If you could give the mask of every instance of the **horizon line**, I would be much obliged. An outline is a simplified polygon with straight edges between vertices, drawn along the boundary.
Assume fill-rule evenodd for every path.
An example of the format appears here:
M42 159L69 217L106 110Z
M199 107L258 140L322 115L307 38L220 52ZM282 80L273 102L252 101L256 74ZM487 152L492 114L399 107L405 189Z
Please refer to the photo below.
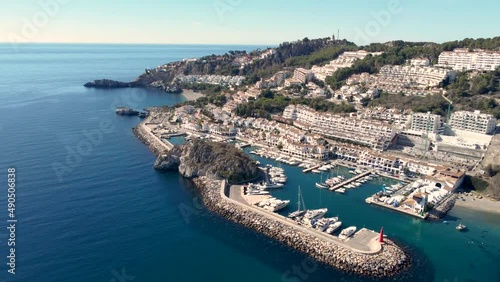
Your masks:
M293 42L300 41L303 39L296 39L292 40L287 40L276 43L229 43L225 42L221 43L169 43L147 42L47 42L43 41L23 42L18 42L0 41L0 44L24 45L35 44L60 44L69 45L73 44L90 45L98 45L96 44L105 45L197 45L220 46L226 45L241 46L261 46L276 47L282 43L287 42ZM357 47L367 46L371 44L384 44L392 42L399 41L417 43L430 43L441 44L449 42L460 41L467 39L493 39L499 37L500 36L484 37L465 37L460 39L456 39L443 41L428 41L416 40L392 39L387 41L381 42L372 42L361 44L351 41L346 38L338 39L339 40L345 40L349 42L354 43ZM326 38L326 37L311 38L307 37L311 40Z
M220 45L247 46L261 46L268 45L269 47L273 46L277 46L282 43L273 43L275 44L267 43L157 43L145 42L141 43L137 42L18 42L0 41L0 44L24 45L37 44L62 44L69 45L73 44L90 45L95 45L99 44L104 45Z

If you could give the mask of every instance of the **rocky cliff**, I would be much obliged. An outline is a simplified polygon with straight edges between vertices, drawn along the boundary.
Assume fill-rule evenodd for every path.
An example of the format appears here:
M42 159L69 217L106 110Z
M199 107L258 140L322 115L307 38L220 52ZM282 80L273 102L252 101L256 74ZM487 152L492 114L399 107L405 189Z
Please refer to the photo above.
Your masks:
M210 75L243 76L250 78L249 82L256 82L254 78L273 74L284 67L294 67L295 65L290 65L289 59L296 57L300 58L333 46L355 46L353 43L342 40L331 40L328 38L321 38L312 40L306 39L293 42L285 42L281 44L276 48L261 50L256 50L249 53L245 51L231 51L222 55L210 55L199 58L173 62L150 69L146 69L144 73L131 82L122 82L104 79L91 82L85 84L86 87L107 88L136 87L147 87L161 89L167 92L180 92L177 84L175 78L180 75Z
M187 178L194 178L200 176L206 176L211 179L218 179L216 180L226 179L231 183L236 183L255 179L258 175L259 171L256 163L248 156L238 149L229 144L224 144L203 140L194 140L193 142L180 146L176 146L166 154L160 155L155 163L155 168L163 170L178 170L180 174Z

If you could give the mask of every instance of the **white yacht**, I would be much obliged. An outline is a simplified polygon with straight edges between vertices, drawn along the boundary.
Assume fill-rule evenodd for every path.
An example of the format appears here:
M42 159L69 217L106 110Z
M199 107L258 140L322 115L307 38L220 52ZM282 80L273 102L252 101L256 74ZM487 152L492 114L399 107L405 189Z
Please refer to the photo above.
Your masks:
M286 207L290 202L290 200L283 200L275 199L277 200L270 201L268 205L264 206L264 209L269 210L267 211L275 212L280 210Z
M342 230L339 236L339 239L344 240L348 238L354 234L356 232L357 228L354 226L352 226Z
M328 185L324 183L320 183L316 182L315 185L316 187L322 189L326 189L330 187Z
M335 233L334 232L338 229L339 229L342 224L342 222L340 221L338 221L334 223L330 225L329 225L325 232L329 234Z
M269 182L265 182L260 184L257 186L261 189L272 189L281 188L285 185L281 183Z
M338 221L338 217L335 217L331 218L324 218L318 219L315 223L315 229L319 230L320 231L325 231L329 226L334 224Z
M346 190L343 188L339 188L334 191L338 193L344 194Z
M326 213L329 210L326 208L321 208L323 209L307 210L304 216L305 219L310 220L322 218Z

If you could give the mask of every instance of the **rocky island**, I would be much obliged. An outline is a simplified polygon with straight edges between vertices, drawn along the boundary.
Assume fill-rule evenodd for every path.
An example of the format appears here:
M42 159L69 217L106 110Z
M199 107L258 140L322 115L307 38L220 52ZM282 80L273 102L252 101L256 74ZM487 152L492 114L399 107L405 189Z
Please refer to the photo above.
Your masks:
M221 180L226 179L231 183L238 183L255 179L258 175L258 168L256 163L249 157L241 151L229 144L212 142L212 141L197 139L192 142L179 146L177 145L171 150L165 154L159 155L155 163L154 168L161 170L178 170L180 174L187 178L195 178L201 176L205 176L211 179Z

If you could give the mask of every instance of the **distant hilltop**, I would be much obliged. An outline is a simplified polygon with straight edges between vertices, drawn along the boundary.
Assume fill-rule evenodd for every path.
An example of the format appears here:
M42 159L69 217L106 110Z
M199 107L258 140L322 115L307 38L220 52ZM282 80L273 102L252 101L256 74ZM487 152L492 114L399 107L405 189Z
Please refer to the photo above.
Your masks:
M233 77L238 76L246 78L238 84L250 85L264 78L268 78L280 70L301 67L310 68L316 65L321 66L336 58L346 51L352 51L365 50L369 52L385 52L378 59L356 71L372 73L376 72L384 65L401 65L412 59L426 59L432 64L437 64L439 55L445 51L452 51L457 48L474 49L483 49L493 51L500 51L500 37L488 39L466 39L459 41L453 41L440 44L429 42L416 42L394 41L383 43L375 43L365 46L359 46L346 40L338 40L328 37L327 38L311 39L306 38L292 42L283 42L277 47L262 50L258 49L248 53L244 51L231 51L222 55L209 55L199 58L191 58L162 65L152 69L148 69L132 82L122 82L105 79L97 80L85 84L86 87L105 88L146 87L161 89L167 92L179 93L184 86L188 89L189 83L186 77L205 75L213 75ZM223 78L222 83L216 80L214 84L233 86L229 78L227 84Z
M310 40L306 38L302 40L290 43L288 42L282 43L278 48L270 48L263 50L256 50L249 53L245 51L231 51L222 55L210 55L199 58L191 58L162 65L152 69L148 69L132 82L122 82L105 79L97 80L85 84L84 87L105 88L146 87L162 89L168 92L178 92L181 86L186 83L185 78L200 75L241 76L247 78L243 84L255 83L257 75L262 76L273 75L272 70L289 64L288 62L293 58L308 55L321 50L331 48L339 49L339 54L344 51L349 50L356 50L356 44L343 40L333 40L326 38Z

